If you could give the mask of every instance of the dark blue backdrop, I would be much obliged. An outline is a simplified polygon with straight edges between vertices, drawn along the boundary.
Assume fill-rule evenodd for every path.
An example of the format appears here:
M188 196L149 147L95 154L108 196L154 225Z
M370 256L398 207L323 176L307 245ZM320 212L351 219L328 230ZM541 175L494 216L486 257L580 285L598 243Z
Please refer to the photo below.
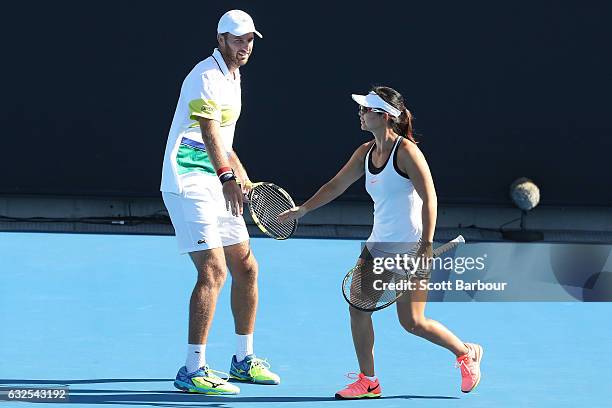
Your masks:
M4 83L0 114L2 126L0 193L157 196L163 150L182 79L195 63L208 56L215 45L216 20L226 9L241 8L249 12L264 35L255 45L254 55L243 72L243 114L238 125L235 147L254 179L276 181L298 198L307 197L338 170L358 145L369 138L359 127L351 92L366 92L372 84L387 84L400 90L409 102L442 202L508 203L507 186L517 177L528 176L541 186L543 204L581 204L612 205L611 175L612 125L610 121L612 87L611 3L567 1L555 2L413 2L409 1L343 2L167 2L32 2L2 6L9 21L2 27L6 45L2 67ZM366 198L362 185L351 187L345 198Z

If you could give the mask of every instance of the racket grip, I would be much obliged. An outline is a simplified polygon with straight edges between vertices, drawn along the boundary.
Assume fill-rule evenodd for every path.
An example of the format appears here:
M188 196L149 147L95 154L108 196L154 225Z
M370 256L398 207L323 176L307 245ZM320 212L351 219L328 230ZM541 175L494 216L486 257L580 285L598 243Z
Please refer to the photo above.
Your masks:
M445 252L453 248L462 243L465 243L465 239L461 234L454 239L445 244L442 245L434 250L433 251L433 256L436 257Z

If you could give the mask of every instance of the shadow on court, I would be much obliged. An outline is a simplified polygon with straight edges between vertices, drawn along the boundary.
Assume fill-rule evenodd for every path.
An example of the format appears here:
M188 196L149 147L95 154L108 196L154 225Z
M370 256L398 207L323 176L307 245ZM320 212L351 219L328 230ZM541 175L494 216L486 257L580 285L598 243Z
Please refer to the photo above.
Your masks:
M307 403L336 401L334 397L306 396L211 396L195 394L190 394L178 391L154 390L88 389L70 389L70 404L101 404L170 407L180 407L187 403L191 404L198 403L202 406L224 408L236 403L288 403L303 402ZM25 386L42 385L68 386L82 384L169 382L174 381L170 379L92 379L70 380L37 380L15 379L0 379L0 386L17 384ZM384 396L379 399L403 399L408 400L413 399L452 400L460 398L447 396L403 395Z
M32 385L55 385L59 386L63 385L86 384L111 383L125 383L148 382L163 382L174 381L174 379L169 379L166 378L162 379L100 379L78 380L67 379L59 380L39 380L17 379L0 379L0 386L7 384Z

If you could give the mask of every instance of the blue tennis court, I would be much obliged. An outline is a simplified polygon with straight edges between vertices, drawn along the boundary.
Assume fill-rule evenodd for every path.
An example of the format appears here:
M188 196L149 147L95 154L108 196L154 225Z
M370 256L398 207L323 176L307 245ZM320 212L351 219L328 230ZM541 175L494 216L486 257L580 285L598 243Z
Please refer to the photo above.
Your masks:
M291 407L308 408L339 404L343 406L410 407L609 407L612 357L609 351L612 328L610 321L611 303L492 303L470 302L428 304L428 316L442 322L466 341L477 341L485 347L482 382L474 392L465 396L459 390L460 376L450 352L408 334L400 327L393 308L375 313L377 374L381 380L384 397L377 401L335 401L332 395L350 381L343 375L358 370L351 340L347 306L340 293L340 282L359 252L359 240L293 239L281 242L258 237L251 241L260 266L260 301L255 339L255 353L268 359L283 381L280 386L241 385L241 395L229 397L212 397L180 393L171 385L177 370L185 361L188 301L196 276L188 257L177 255L174 237L68 234L0 233L0 386L70 386L70 406L237 407ZM207 350L207 360L214 369L228 371L235 344L227 283L218 303ZM26 403L4 402L2 406L26 406Z

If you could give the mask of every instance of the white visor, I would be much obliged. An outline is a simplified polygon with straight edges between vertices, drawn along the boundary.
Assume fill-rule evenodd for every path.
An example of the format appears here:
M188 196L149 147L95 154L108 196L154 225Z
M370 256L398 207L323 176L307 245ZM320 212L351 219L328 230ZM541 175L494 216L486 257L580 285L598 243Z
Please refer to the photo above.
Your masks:
M392 116L397 118L401 115L400 111L385 101L378 95L374 92L371 92L365 95L352 94L352 99L360 105L366 107L371 108L375 108L383 110Z

